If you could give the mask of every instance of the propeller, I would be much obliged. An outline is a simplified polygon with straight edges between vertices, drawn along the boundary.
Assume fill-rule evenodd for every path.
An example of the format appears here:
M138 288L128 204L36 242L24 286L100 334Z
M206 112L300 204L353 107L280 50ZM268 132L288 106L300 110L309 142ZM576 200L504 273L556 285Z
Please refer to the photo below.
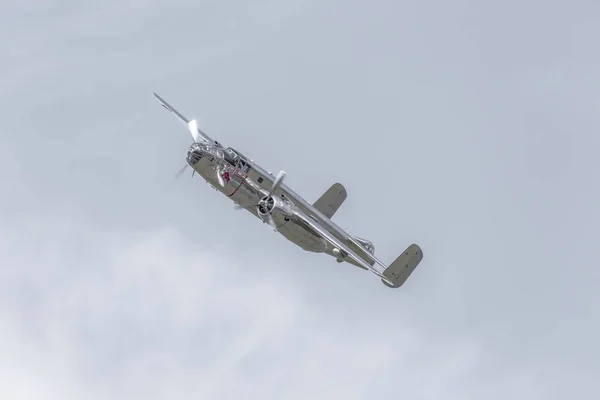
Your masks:
M278 188L283 181L286 175L286 174L282 169L278 174L267 196L267 197L271 197L272 193Z
M217 167L215 169L217 173L217 178L219 182L219 183L223 188L225 185L225 184L224 180L222 176L222 172L221 168Z
M266 214L267 222L276 233L278 231L277 226L274 220L271 215L271 214Z
M246 208L256 207L260 205L262 201L267 202L274 192L281 184L285 178L286 174L282 169L278 174L270 190L267 195L260 200L257 204L244 205L236 204L234 207L235 210L248 209ZM270 213L267 213L265 216L268 224L272 227L274 231L277 231L277 227L275 221Z
M192 137L195 143L201 141L200 135L198 129L198 125L196 119L193 119L188 122L188 127L190 131Z
M285 171L280 171L275 179L271 188L266 197L267 198L271 197L274 191L280 186L284 179L286 175ZM243 205L237 204L234 207L235 210L245 209L258 206L260 204L260 200L259 203L247 205Z
M175 176L175 178L176 180L180 178L187 169L189 165L186 163L177 173Z
M270 213L267 213L267 214L263 216L266 218L266 222L271 226L274 231L277 231L277 227L275 221ZM235 204L234 209L237 210L246 209L259 206L261 204L262 200L259 203L255 204L245 205Z
M201 140L200 133L199 135L197 120L193 119L187 123L188 127L188 128L193 139L195 144ZM180 178L187 169L189 165L186 163L177 173L175 177L176 180ZM220 182L222 186L224 186L224 182L223 182L221 177L219 173L219 182Z

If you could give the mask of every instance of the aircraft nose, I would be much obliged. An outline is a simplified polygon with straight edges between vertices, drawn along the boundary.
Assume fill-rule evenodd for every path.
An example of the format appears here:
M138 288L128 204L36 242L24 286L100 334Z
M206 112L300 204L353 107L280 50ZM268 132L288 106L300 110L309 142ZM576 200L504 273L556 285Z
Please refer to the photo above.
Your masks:
M202 156L200 151L198 150L194 150L189 153L187 159L188 159L188 163L192 165L196 164L201 158Z

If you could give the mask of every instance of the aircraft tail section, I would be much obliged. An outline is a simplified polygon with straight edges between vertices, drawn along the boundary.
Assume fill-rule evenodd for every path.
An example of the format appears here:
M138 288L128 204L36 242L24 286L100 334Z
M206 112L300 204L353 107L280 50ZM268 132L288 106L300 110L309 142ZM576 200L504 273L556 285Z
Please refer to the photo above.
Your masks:
M373 243L370 241L366 239L354 236L353 235L353 239L372 255L374 255L375 251L375 247Z
M342 184L338 183L334 183L313 205L316 209L328 218L332 218L339 208L347 198L347 194L346 190Z
M393 284L391 285L383 279L381 280L387 287L398 288L402 286L416 268L423 258L423 253L420 247L415 244L411 244L397 259L384 270L383 275Z

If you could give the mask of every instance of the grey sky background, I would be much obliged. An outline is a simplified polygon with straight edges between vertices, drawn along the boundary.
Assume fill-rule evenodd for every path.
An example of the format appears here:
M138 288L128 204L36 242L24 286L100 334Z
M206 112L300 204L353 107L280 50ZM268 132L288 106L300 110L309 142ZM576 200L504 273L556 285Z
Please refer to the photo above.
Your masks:
M599 234L600 57L596 49L600 31L600 4L592 1L506 1L502 2L434 1L111 1L97 2L4 1L0 6L0 398L15 399L135 398L272 399L338 398L353 399L532 399L597 398L600 392L593 378L600 375L599 260L595 246ZM372 274L296 248L247 213L232 211L233 205L197 177L173 180L191 141L188 132L151 97L155 90L219 141L237 148L273 172L288 171L287 183L312 202L336 180L346 185L349 197L333 220L351 232L374 241L378 256L389 263L412 241L424 248L425 260L401 290L389 290Z

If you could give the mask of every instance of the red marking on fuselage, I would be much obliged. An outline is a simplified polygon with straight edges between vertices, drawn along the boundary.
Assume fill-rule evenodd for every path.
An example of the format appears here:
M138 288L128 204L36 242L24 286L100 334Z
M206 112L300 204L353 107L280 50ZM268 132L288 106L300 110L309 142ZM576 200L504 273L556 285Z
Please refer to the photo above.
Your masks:
M245 182L247 178L248 177L244 177L244 178L238 187L229 195L228 196L228 197L232 197L240 188L241 187L242 187Z
M221 175L224 180L228 183L229 183L231 179L230 176L229 172L226 171Z
M224 174L228 174L231 180L232 177L236 177L240 179L244 179L248 176L238 169L228 164L226 164L224 168Z
M224 171L222 174L223 179L228 183L234 178L241 180L240 184L235 189L232 193L227 196L230 197L234 196L237 191L242 187L246 180L248 176L238 169L228 164L223 167Z

